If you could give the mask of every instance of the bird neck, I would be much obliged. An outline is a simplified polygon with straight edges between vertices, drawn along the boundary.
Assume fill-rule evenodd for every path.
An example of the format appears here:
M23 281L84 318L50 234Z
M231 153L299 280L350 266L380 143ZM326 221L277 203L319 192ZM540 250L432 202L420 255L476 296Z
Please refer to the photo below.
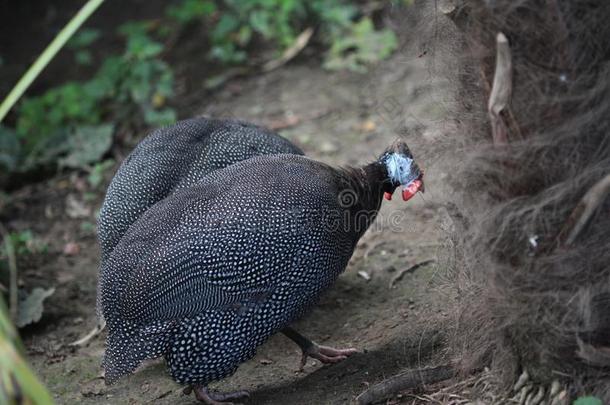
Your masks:
M343 178L344 180L340 188L339 203L348 213L349 227L361 236L375 219L381 206L384 192L393 192L395 188L388 179L388 175L387 170L384 164L379 162L374 162L358 168L351 168L345 169Z

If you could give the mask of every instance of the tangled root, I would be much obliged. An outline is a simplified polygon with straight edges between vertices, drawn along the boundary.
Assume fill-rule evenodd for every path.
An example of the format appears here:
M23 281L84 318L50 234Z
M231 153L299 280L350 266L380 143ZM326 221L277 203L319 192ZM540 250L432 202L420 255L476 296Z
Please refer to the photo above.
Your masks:
M461 94L469 94L477 101L457 117L470 138L466 158L452 180L459 197L455 201L461 218L456 238L458 253L455 263L456 286L461 292L452 345L460 355L462 371L467 372L489 365L509 386L525 368L539 382L548 384L560 377L571 386L574 394L591 393L610 404L610 39L610 4L602 0L573 1L569 0L475 0L463 2L450 10L450 16L463 35L463 47L469 51ZM506 128L506 143L493 142L491 125L481 125L486 101L491 94L495 69L496 37L500 31L507 37L512 58L512 99L500 114Z

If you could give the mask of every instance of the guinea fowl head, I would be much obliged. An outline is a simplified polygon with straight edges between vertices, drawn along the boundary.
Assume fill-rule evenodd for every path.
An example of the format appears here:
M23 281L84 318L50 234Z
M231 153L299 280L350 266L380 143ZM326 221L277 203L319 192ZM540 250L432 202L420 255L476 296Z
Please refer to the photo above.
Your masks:
M403 186L402 196L405 202L412 197L419 191L424 192L423 172L415 161L407 145L404 141L395 141L380 157L378 162L385 166L387 173L387 182L385 192L385 198L390 200L392 194L397 187Z

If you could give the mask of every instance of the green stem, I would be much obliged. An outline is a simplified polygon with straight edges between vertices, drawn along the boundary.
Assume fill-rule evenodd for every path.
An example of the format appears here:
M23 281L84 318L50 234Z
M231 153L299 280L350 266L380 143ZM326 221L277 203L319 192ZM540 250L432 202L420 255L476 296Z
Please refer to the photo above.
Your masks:
M67 24L53 40L22 77L0 105L0 122L4 119L7 114L31 84L71 37L101 4L105 0L89 0Z
M15 323L18 315L18 293L17 289L18 279L18 273L14 245L9 233L4 226L0 222L0 235L3 239L6 254L8 261L10 279L9 286L9 300L10 318Z

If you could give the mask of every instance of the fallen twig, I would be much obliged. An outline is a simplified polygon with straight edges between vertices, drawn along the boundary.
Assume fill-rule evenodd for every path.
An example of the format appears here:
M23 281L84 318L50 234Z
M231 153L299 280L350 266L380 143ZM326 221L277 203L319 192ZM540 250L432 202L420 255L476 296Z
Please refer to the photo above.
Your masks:
M512 91L512 63L510 49L506 36L502 33L498 33L496 41L497 47L496 65L492 88L488 103L488 114L491 122L494 144L499 145L508 144L508 129L501 114L507 107L509 103Z
M311 27L303 31L296 39L292 46L291 46L285 50L280 58L272 60L264 64L262 68L262 72L268 72L277 68L283 65L292 59L305 48L312 36L314 31Z
M587 224L597 209L603 202L610 192L610 173L599 181L584 195L571 214L564 227L559 234L558 238L560 246L568 246L574 243L574 242Z
M88 334L81 338L73 342L69 343L69 346L85 346L90 341L102 332L105 328L106 324L105 320L98 320L97 324Z
M405 274L413 272L417 269L421 267L435 262L435 260L433 259L429 259L413 264L412 266L399 270L397 274L392 278L389 284L389 289L393 288L396 282L400 281Z
M444 365L436 367L409 370L389 378L367 389L356 398L358 404L363 405L373 404L393 396L399 392L446 380L455 376L456 372L453 366L449 365Z

